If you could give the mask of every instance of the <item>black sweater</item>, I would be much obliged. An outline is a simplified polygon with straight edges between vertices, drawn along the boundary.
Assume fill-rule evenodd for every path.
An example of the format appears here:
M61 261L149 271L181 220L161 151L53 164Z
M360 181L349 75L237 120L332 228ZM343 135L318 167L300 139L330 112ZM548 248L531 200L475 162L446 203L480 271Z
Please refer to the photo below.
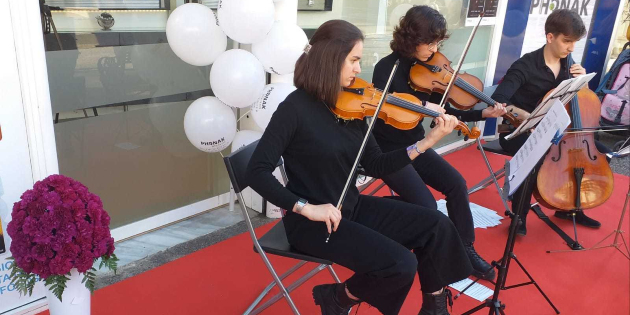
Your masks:
M265 199L282 208L290 211L301 196L312 204L337 204L367 129L366 121L354 120L340 123L323 102L317 100L299 88L289 95L278 107L264 133L248 165L248 184ZM398 170L411 162L405 148L387 153L383 153L371 135L360 163L372 176L381 176ZM342 211L344 217L349 218L356 204L359 193L353 181L343 204ZM284 188L272 174L281 156L283 157L288 178L288 185Z
M407 93L415 96L421 100L427 101L438 104L441 101L442 95L438 93L429 94L415 91L409 86L409 74L414 62L414 60L401 56L398 52L393 53L381 59L375 66L372 81L375 87L380 89L384 89L396 60L400 59L400 63L392 81L389 92ZM414 128L410 130L400 130L386 124L382 120L378 120L375 126L374 135L378 143L385 152L389 151L404 148L424 138L425 132L421 122ZM478 121L483 119L481 110L470 110L464 111L452 108L448 103L445 108L447 114L454 115L464 122L473 121Z

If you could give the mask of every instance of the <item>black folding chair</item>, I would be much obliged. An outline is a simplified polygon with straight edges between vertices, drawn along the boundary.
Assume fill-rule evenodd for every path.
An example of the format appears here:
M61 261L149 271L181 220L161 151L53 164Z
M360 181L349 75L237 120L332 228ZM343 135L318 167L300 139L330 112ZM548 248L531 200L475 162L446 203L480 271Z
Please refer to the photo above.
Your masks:
M341 283L332 266L332 262L327 260L311 256L300 252L291 247L288 242L282 220L276 223L274 227L260 238L257 237L242 195L242 190L248 187L246 180L246 168L258 142L257 141L240 149L225 157L224 160L234 191L237 195L242 212L250 235L254 244L254 251L260 254L262 259L274 279L262 292L243 314L258 314L284 297L291 308L294 314L300 314L289 294L291 292L306 281L326 268L336 282ZM276 255L295 259L301 261L278 277L278 275L268 258L268 254ZM308 262L313 262L319 265L294 282L287 286L283 285L282 280L306 264ZM280 291L259 307L255 308L276 284ZM279 165L284 181L288 181L281 158Z

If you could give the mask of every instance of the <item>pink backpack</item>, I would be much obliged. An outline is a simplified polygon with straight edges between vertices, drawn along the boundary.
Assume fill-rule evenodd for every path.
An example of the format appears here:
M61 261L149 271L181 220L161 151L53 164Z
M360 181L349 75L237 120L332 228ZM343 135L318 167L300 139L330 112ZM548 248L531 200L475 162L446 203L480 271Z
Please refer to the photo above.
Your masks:
M610 89L614 93L606 94L602 100L601 113L601 118L607 122L605 123L619 125L617 124L626 125L630 124L630 63L624 63L621 67Z

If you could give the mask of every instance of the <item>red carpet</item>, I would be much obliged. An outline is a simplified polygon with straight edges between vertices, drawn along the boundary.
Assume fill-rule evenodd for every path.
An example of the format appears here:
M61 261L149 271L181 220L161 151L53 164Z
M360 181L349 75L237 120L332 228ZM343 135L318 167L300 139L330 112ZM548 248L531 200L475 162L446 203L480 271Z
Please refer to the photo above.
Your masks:
M252 244L248 234L242 234L230 239L129 279L97 291L92 300L92 314L241 314L258 294L272 279L259 256L252 251ZM613 248L581 252L547 254L545 250L567 248L556 234L531 213L528 222L528 235L517 240L515 253L531 274L563 314L613 315L630 313L630 263L624 256ZM591 246L616 229L629 183L628 177L615 174L615 189L612 197L603 206L587 212L602 223L602 228L595 230L578 227L579 241L586 247ZM500 298L506 305L505 314L556 314L533 285L500 292ZM446 157L463 174L471 186L488 175L481 156L473 146ZM476 247L482 256L491 259L499 259L505 246L509 219L499 226L485 230L477 229ZM291 294L302 314L319 314L311 296L311 289L316 284L333 282L328 273L322 272ZM470 196L470 201L504 213L495 187L490 187ZM400 314L417 314L422 303L417 279ZM454 304L452 314L460 314L480 303L463 295ZM263 314L292 314L286 302L282 299ZM508 276L508 285L528 279L514 263ZM284 271L293 264L292 260L272 256L272 262L278 270ZM489 154L493 167L501 167L505 157ZM553 218L556 223L571 235L572 231L570 222ZM358 314L379 314L375 309L362 304ZM350 276L351 272L339 266L334 266L342 280ZM624 235L628 241L629 221L627 213L623 225ZM258 228L258 233L264 233L271 225ZM488 314L487 308L477 314ZM611 237L604 244L613 243ZM552 211L544 210L550 216ZM436 193L438 199L443 197Z

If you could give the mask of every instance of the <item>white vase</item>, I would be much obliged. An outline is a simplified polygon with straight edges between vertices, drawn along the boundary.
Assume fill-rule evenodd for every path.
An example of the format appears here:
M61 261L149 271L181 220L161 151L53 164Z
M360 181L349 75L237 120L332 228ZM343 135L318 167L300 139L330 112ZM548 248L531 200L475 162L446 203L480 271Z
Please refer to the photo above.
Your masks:
M86 288L84 283L82 283L83 275L79 273L77 269L73 268L69 277L69 279L66 283L67 287L64 291L62 297L62 302L46 287L46 295L48 303L49 311L51 315L90 315L91 297L90 290Z

